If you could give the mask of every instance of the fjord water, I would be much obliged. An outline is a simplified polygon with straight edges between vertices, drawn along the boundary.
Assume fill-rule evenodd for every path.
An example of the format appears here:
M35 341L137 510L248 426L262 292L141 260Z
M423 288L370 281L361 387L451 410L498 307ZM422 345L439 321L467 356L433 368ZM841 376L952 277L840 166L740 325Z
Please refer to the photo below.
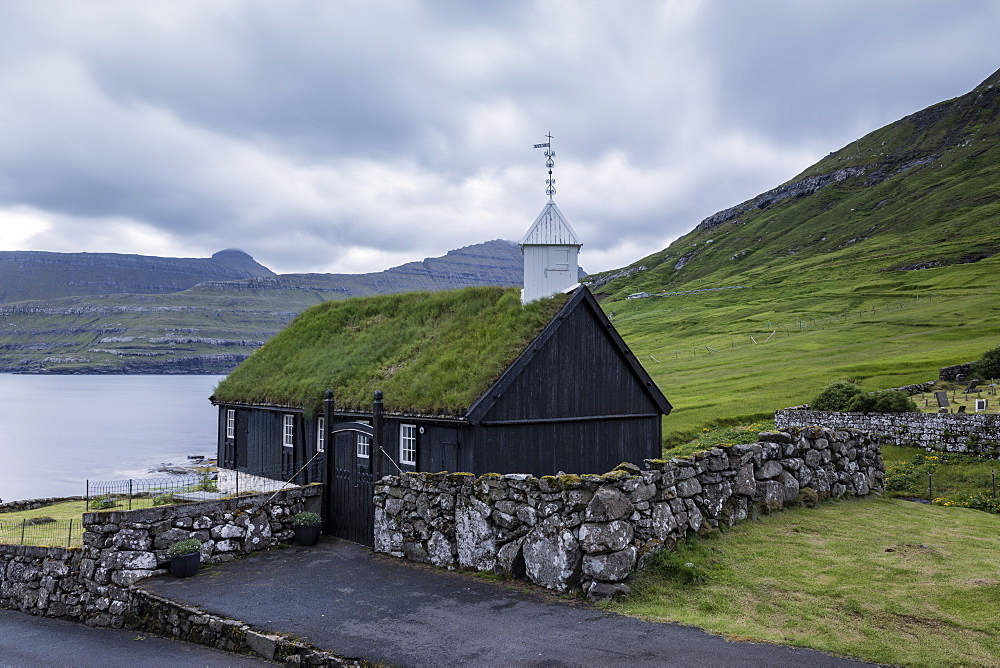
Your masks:
M217 412L207 399L222 376L192 375L24 375L0 374L0 499L7 501L54 496L84 495L86 480L111 480L164 476L154 470L164 463L186 464L188 455L215 455Z

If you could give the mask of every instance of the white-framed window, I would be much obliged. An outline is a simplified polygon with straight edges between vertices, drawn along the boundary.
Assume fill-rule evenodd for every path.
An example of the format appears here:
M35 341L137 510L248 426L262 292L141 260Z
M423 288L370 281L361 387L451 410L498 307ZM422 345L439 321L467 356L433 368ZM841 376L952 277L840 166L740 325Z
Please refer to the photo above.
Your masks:
M290 414L284 414L283 419L283 447L294 447L294 415Z
M357 433L356 436L356 451L357 457L367 459L370 457L371 441L371 437L365 434Z
M317 452L325 452L325 417L319 417L317 421L317 427L316 446Z
M234 409L227 409L226 416L226 438L231 439L235 438L235 422L236 422Z
M401 464L416 465L416 457L417 433L415 425L401 424L399 435L399 456Z

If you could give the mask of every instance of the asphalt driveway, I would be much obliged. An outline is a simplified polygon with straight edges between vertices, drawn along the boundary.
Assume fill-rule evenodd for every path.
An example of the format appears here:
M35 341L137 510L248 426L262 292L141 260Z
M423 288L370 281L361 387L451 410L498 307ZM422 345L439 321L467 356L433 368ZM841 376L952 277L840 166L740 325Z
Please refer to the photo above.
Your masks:
M527 587L513 587L464 574L423 567L382 555L348 541L325 538L317 546L270 551L239 560L202 569L195 577L180 579L168 575L144 581L141 586L169 599L250 624L260 631L291 633L312 645L345 656L396 665L460 665L579 666L598 665L745 666L850 666L867 665L814 651L762 644L732 642L696 629L673 624L655 623L604 612L588 605L559 599Z

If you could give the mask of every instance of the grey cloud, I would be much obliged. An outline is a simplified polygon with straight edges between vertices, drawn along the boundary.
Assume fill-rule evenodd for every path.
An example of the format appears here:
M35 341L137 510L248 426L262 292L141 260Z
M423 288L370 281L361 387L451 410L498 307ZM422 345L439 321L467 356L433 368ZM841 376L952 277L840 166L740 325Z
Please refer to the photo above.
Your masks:
M942 98L961 94L991 73L997 49L988 31L998 17L998 2L868 2L808 3L773 0L750 3L600 2L248 2L167 2L75 6L71 13L55 2L0 5L0 209L24 206L60 215L45 243L61 238L66 250L85 248L104 219L134 220L181 246L213 251L236 244L280 271L335 270L350 258L415 259L495 237L518 238L544 202L542 157L529 147L551 129L556 138L559 205L588 230L584 252L644 246L686 233L704 217L784 181L826 153L867 131ZM133 247L90 250L160 253ZM615 256L621 265L638 258Z

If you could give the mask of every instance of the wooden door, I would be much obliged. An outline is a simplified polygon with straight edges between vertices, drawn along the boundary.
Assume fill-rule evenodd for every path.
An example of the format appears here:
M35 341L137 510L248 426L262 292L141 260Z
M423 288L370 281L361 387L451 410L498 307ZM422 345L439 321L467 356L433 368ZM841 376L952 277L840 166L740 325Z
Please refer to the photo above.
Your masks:
M374 547L374 482L370 464L371 458L359 458L357 450L357 433L372 435L372 428L368 425L353 422L333 425L328 435L326 456L328 481L324 517L325 533L371 547Z

